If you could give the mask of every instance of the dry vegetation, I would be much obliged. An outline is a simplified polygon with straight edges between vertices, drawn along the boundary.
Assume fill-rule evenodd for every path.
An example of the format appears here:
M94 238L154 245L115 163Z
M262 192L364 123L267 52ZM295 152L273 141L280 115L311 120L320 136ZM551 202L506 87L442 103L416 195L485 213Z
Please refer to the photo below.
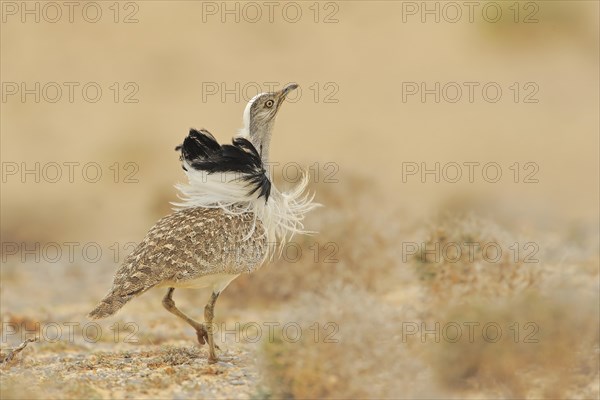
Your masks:
M524 234L515 226L501 227L497 221L450 209L425 224L397 213L392 216L381 212L363 213L375 191L363 179L347 178L347 184L314 186L324 206L306 224L320 231L318 235L297 239L303 254L293 263L281 259L254 274L239 278L228 288L219 304L217 318L227 322L242 321L239 333L249 321L281 321L271 338L264 330L261 343L225 340L225 361L213 366L206 365L206 350L193 346L193 333L172 319L158 305L158 295L140 299L124 310L119 321L140 321L141 344L115 343L108 329L96 343L75 342L33 343L0 366L3 398L88 398L151 397L360 398L598 398L598 268L588 231L548 239L539 232ZM16 314L3 307L2 320L31 331L40 324L74 317L73 310ZM495 263L478 250L455 259L457 249L467 253L466 242L497 243L504 253ZM557 252L543 251L546 243L561 245L582 249L574 264L565 264ZM540 243L535 262L510 250L513 243ZM3 269L3 284L27 285L32 276ZM314 253L314 244L334 243L340 247L332 254ZM438 243L442 247L450 242L459 244L437 258L429 251ZM181 291L176 298L198 307L197 294ZM418 250L407 255L401 251L404 242L424 243ZM88 275L67 269L61 273L73 283ZM295 340L296 327L283 333L282 326L289 321L299 325L303 334ZM503 330L499 340L494 326L484 338L482 327L491 322ZM423 329L433 329L439 323L438 334L422 334ZM460 338L456 334L455 325L462 327ZM471 339L468 324L475 326ZM74 336L82 336L80 326Z
M515 243L545 244L546 238L538 233L535 241L522 233L501 228L495 221L470 214L446 212L443 216L409 233L388 234L394 229L389 222L375 223L371 215L353 214L351 227L346 226L347 219L325 209L323 238L340 241L356 250L340 253L340 263L330 266L307 263L302 271L293 277L294 288L277 285L281 300L293 295L293 302L285 306L281 320L300 321L306 334L298 344L282 338L282 332L274 341L264 343L262 350L264 373L263 397L288 398L445 398L449 397L524 398L597 398L599 394L598 379L599 334L598 323L598 281L597 258L593 257L580 265L557 264L541 249L516 252L510 247ZM325 343L314 338L314 321L336 323L338 343ZM398 238L425 245L404 264L400 255ZM471 255L464 243L493 243L503 250L500 258L491 251L487 256L475 247ZM442 248L449 243L457 243L463 253L459 258L454 246L440 257L422 249L434 249L436 243ZM419 327L416 335L402 333L406 323ZM438 340L433 334L421 335L423 329L433 329L438 322ZM461 328L461 337L457 337L456 324ZM497 340L496 326L503 330ZM493 324L484 334L482 327Z

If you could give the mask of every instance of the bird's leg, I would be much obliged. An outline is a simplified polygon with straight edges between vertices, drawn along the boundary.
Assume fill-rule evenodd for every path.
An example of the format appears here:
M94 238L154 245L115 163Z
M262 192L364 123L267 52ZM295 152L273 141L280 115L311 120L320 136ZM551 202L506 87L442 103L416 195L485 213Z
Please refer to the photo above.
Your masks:
M167 293L163 299L162 302L163 305L168 311L184 320L196 330L198 342L202 345L205 344L208 338L206 329L202 324L194 320L181 311L177 308L174 301L172 297L175 288L169 288Z
M209 301L204 310L205 322L207 332L209 348L209 355L208 362L212 364L217 362L218 360L215 353L214 334L213 329L213 325L214 309L215 303L220 293L218 292L213 292Z

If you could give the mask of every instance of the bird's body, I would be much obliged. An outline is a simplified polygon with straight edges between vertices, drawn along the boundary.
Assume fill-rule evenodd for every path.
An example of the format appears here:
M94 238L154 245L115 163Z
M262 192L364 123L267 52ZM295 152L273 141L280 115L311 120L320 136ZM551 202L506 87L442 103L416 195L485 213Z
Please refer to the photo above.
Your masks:
M220 292L239 274L256 270L263 262L266 256L268 247L261 221L255 221L253 213L231 214L219 208L194 207L182 209L159 220L151 229L143 240L126 259L115 275L112 289L89 316L96 318L102 318L113 314L128 301L154 287L195 288L211 287L215 292ZM241 241L252 229L254 231L248 239Z
M177 147L189 184L177 186L183 195L179 210L159 220L116 272L111 290L88 316L95 319L104 318L114 314L131 299L153 288L169 287L162 306L195 328L200 345L209 342L209 362L216 362L212 323L214 305L219 295L231 281L241 274L254 271L262 265L277 244L281 245L296 233L304 233L302 221L305 214L316 206L304 191L308 181L307 175L292 192L282 193L272 186L267 166L271 133L276 114L287 94L298 86L293 84L278 92L260 94L251 100L244 111L244 127L231 145L220 145L208 131L191 129L183 144ZM172 298L175 288L196 289L210 286L213 294L204 311L205 324L198 323L177 308Z

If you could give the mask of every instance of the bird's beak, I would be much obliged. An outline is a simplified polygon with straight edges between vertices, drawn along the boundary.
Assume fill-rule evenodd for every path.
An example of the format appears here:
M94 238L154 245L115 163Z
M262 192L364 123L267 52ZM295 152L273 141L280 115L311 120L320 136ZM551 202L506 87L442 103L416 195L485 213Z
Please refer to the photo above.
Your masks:
M281 101L286 98L286 97L289 93L297 88L298 88L299 85L294 83L292 83L284 87L280 92L279 90L278 96L280 100Z

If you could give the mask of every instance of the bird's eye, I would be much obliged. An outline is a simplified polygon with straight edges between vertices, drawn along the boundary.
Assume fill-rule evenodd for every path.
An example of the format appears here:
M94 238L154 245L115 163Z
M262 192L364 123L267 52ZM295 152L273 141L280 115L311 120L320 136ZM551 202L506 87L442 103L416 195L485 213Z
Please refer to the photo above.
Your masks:
M272 100L268 100L265 102L265 106L268 108L270 108L274 105L274 101Z

